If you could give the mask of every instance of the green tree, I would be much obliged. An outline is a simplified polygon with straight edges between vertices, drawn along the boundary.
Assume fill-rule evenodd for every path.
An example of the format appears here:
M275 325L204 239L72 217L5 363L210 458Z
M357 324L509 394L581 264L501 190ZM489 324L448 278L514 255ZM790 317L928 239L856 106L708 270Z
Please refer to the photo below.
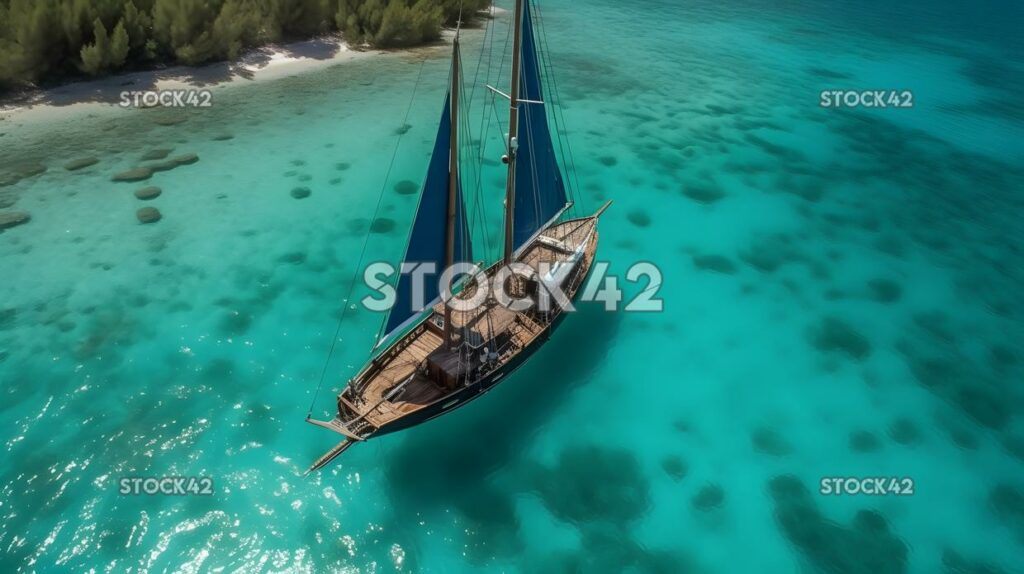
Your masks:
M90 0L66 0L60 4L58 16L62 33L67 46L74 48L83 46L88 38L92 37L93 23L98 16Z
M155 53L147 49L147 41L152 37L152 20L148 12L140 11L132 0L127 0L124 6L122 20L129 39L129 53L138 59L151 59L155 57Z
M443 9L436 4L435 0L420 0L412 7L411 14L411 26L414 31L415 38L414 43L418 43L436 40L440 38L440 32L444 19Z
M110 42L110 49L107 64L109 68L121 68L125 63L130 50L130 43L128 34L123 20L121 20L114 29Z
M339 0L339 6L335 15L336 25L343 33L347 41L352 44L372 43L382 24L384 11L387 5L385 0Z
M100 19L96 18L94 22L94 39L93 43L82 47L80 51L80 56L82 63L82 70L89 75L98 75L108 68L110 61L110 42L107 31Z
M213 36L217 44L217 53L229 59L237 59L243 50L258 43L261 31L261 15L254 0L226 0L220 10L219 14L213 24Z
M319 33L326 32L334 28L332 17L337 0L263 0L261 10L265 17L265 26L270 41L276 41L282 39L298 37L306 37Z
M410 6L405 0L391 0L384 10L379 28L373 36L373 44L383 47L408 46L436 39L440 36L440 30L443 20L443 11L434 0L420 0L415 4Z
M53 30L58 29L57 4L56 0L10 0L7 16L10 49L10 64L13 68L13 74L17 80L30 82L46 76L61 60L63 44L54 42L52 38Z
M155 0L152 11L154 38L159 49L163 54L172 56L181 63L192 65L203 63L213 58L217 52L217 44L212 35L211 27L216 15L211 4L203 0Z

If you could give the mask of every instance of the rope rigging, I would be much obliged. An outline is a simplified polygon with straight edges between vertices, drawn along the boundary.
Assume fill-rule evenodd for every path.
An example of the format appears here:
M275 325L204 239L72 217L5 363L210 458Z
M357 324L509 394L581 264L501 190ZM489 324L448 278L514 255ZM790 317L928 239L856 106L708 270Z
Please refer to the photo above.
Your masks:
M338 319L335 332L323 366L315 392L307 412L307 419L311 418L315 404L321 391L329 365L338 341L344 319L351 305L350 300L354 291L357 277L360 273L365 256L369 240L371 234L367 233L364 237L357 265L348 287L346 296L343 300L344 304ZM377 219L403 137L406 132L403 130L397 139L374 211L372 221ZM415 96L422 78L425 61L421 63L402 125L407 125L415 100Z
M541 47L539 51L542 61L542 66L553 96L552 115L556 129L556 139L558 140L563 167L570 177L566 178L570 193L570 197L574 204L572 211L578 215L584 213L583 196L580 188L577 170L571 142L568 137L568 130L566 123L557 80L550 57L551 52L549 46L543 14L539 7L535 7ZM561 137L564 131L566 137Z

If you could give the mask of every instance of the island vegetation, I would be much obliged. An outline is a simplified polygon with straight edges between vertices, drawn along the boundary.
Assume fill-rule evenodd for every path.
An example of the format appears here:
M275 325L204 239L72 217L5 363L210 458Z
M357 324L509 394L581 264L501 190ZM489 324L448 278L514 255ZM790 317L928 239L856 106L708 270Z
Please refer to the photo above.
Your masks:
M350 44L385 48L409 46L437 40L443 27L454 25L461 11L464 22L472 19L490 4L489 0L0 0L0 90L57 82L80 76L101 76L124 70L142 69L167 64L195 65L238 58L244 51L268 43L303 39L339 31Z

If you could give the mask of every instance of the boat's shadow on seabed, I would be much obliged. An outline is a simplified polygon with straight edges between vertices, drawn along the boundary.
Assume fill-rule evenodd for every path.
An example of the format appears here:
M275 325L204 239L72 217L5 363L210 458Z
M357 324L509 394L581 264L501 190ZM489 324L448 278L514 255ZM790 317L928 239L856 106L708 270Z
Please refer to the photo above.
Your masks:
M537 432L557 409L561 407L574 389L587 382L603 362L619 330L622 315L606 311L598 304L580 304L546 345L508 381L467 407L407 433L407 438L387 456L389 464L386 474L395 509L412 512L464 506L466 496L496 471L515 462Z

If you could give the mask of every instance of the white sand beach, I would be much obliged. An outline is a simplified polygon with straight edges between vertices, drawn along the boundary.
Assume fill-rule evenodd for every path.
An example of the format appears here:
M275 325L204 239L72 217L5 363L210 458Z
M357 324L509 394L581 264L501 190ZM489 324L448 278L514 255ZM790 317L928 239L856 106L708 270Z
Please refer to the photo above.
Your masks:
M160 91L188 89L217 90L305 73L382 53L375 50L353 49L337 34L304 41L280 45L267 45L251 51L236 61L215 63L198 67L177 66L116 75L101 79L75 82L53 88L28 91L6 101L0 99L0 121L14 121L21 123L65 121L82 113L90 113L118 106L124 92Z

